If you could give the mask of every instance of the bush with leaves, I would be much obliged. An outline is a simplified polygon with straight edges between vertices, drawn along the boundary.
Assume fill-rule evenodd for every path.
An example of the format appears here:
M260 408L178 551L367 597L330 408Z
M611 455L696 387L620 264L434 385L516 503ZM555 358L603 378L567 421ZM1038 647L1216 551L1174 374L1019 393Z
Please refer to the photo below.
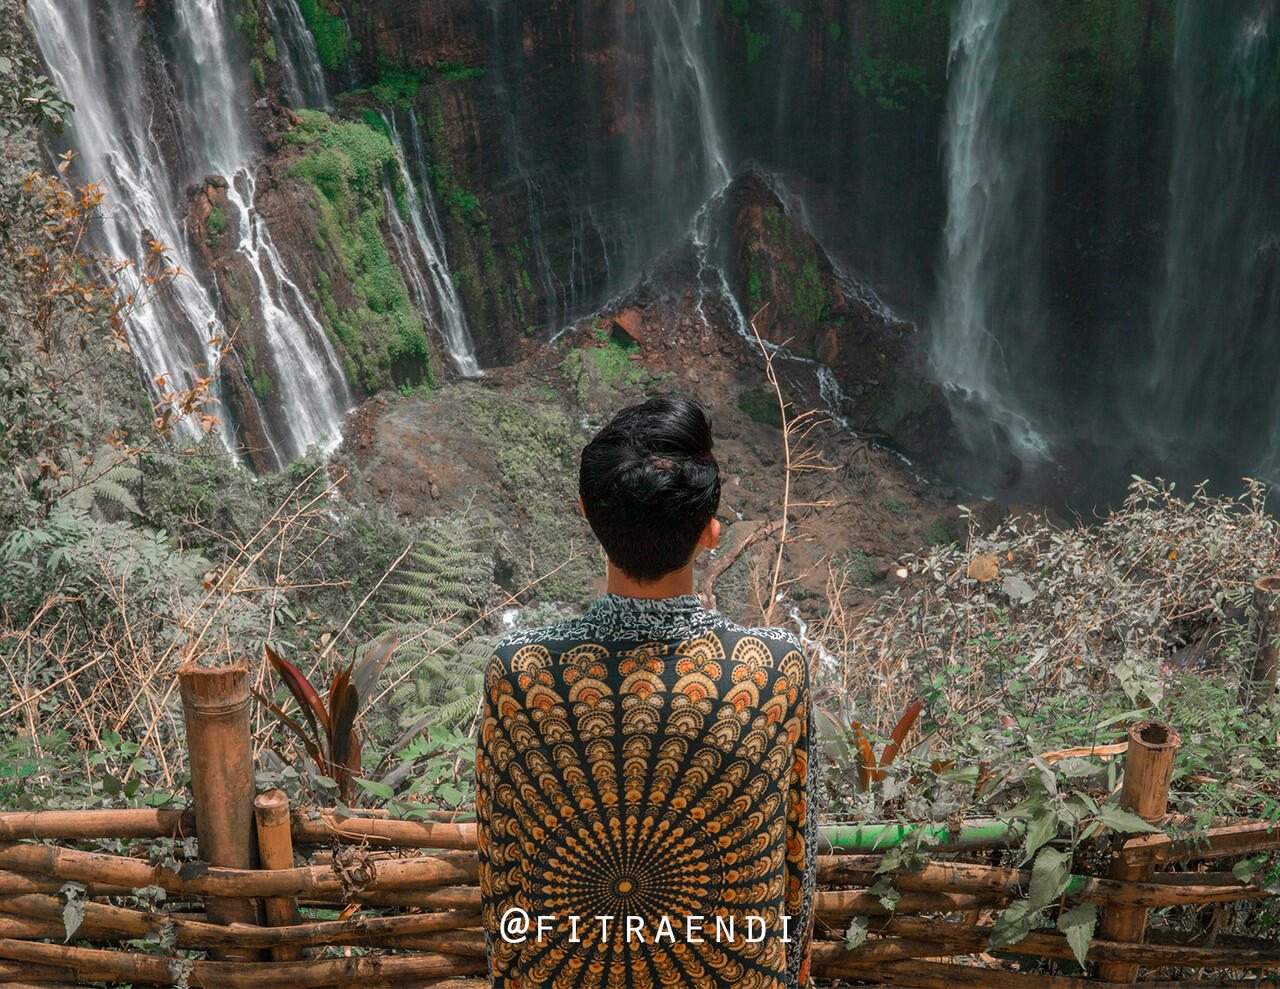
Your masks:
M1073 874L1102 868L1113 837L1152 829L1117 804L1120 763L1097 748L1121 740L1128 725L1145 717L1166 721L1182 734L1170 795L1178 829L1194 835L1223 817L1280 820L1280 699L1242 701L1241 680L1258 645L1248 617L1253 582L1280 561L1276 521L1266 510L1266 491L1252 481L1238 498L1213 496L1202 485L1181 498L1170 484L1135 479L1124 505L1092 525L1061 528L1040 517L1009 518L988 534L902 558L909 582L858 615L833 605L829 622L816 633L832 657L817 698L825 730L833 810L863 819L946 820L989 816L1022 823L1022 860L1033 868L1031 893L1000 914L994 943L1009 943L1052 915ZM910 739L879 785L861 788L850 768L858 762L851 720L870 726L883 738L906 697L922 697L921 733ZM1056 921L1077 946L1089 942L1096 914L1084 906L1057 914ZM886 857L885 868L900 866L914 853L909 849ZM839 575L834 574L833 599L840 598Z

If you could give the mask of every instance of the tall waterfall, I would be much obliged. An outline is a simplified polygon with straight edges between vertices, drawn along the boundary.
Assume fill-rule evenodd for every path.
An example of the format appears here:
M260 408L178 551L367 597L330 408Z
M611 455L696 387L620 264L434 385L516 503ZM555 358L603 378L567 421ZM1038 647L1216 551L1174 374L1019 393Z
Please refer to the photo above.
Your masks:
M141 65L142 43L135 6L130 0L29 0L29 14L51 75L75 108L70 123L70 140L79 154L79 173L86 181L103 181L112 212L104 225L105 247L116 256L143 260L147 240L162 240L185 271L194 271L177 198L183 184L213 171L226 177L241 239L237 248L255 278L265 338L278 374L271 406L261 417L276 463L284 464L314 444L337 445L342 417L353 402L344 371L306 300L289 276L267 228L254 206L253 145L244 127L250 90L245 60L221 0L178 0L174 13L172 81L182 95L175 125L183 160L175 163L162 145L155 121L164 113L146 98L148 71L164 71ZM175 280L172 300L143 310L130 329L133 346L150 379L160 375L189 380L192 366L214 367L218 353L206 342L227 333L218 309L216 288L186 277Z
M323 66L320 60L315 40L303 16L296 0L267 0L272 17L273 35L285 83L284 97L294 106L330 110L333 104Z
M175 196L179 178L170 171L171 163L161 152L152 125L152 109L143 98L145 72L140 57L141 42L131 3L108 4L98 17L90 0L29 0L28 11L53 81L75 108L70 122L82 180L102 182L109 210L101 227L104 250L117 259L133 259L143 270L151 239L167 245L172 262L190 271L186 240ZM162 296L134 314L129 328L130 344L141 361L149 383L163 376L173 388L187 388L218 365L218 346L208 342L224 331L209 291L190 277L177 277ZM230 434L224 418L221 436L230 444ZM195 425L184 421L184 427L194 433Z
M948 94L943 139L947 204L942 256L932 328L930 362L938 379L957 394L959 405L974 404L1003 427L1014 448L1023 454L1043 451L1043 441L1021 407L1017 394L1026 390L1018 379L1031 365L1020 362L1040 338L1042 317L1037 307L1034 262L1038 233L1034 184L1028 166L1033 154L1028 135L1019 132L998 85L1002 28L1011 0L962 0L953 18L948 71Z
M449 270L444 238L432 193L432 185L426 172L424 147L416 114L411 110L408 115L410 146L406 148L394 113L384 112L383 116L399 154L400 177L406 190L408 225L401 217L397 202L389 183L384 184L388 222L398 249L414 301L425 321L437 328L459 372L465 376L475 376L481 373L461 299ZM410 175L409 161L417 166L418 175Z
M1274 194L1278 76L1276 35L1280 28L1280 4L1267 0L1222 4L1209 0L1182 0L1178 7L1173 89L1174 133L1164 251L1151 302L1152 351L1144 382L1133 394L1141 407L1130 411L1146 429L1146 441L1165 456L1181 445L1204 449L1226 446L1249 454L1272 478L1280 473L1280 219L1280 202Z

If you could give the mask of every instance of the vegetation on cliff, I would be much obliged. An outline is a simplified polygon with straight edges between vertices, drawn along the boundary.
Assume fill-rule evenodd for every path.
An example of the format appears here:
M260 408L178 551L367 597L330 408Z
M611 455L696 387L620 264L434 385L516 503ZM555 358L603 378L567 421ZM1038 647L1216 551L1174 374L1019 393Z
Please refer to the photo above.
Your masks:
M386 136L363 121L336 121L321 111L301 110L298 127L289 133L288 140L306 149L289 174L310 184L316 191L317 226L326 247L351 286L356 304L347 309L336 302L331 278L322 268L317 272L324 327L343 348L351 380L370 393L393 383L412 386L431 381L428 343L422 319L414 306L402 274L386 248L382 230L386 208L384 186L399 182L395 148Z

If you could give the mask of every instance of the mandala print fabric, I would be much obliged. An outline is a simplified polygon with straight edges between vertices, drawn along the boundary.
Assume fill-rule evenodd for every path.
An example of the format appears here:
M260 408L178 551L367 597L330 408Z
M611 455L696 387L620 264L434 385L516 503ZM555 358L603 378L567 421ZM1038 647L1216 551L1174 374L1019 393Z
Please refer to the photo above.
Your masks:
M695 596L648 601L605 594L582 619L511 636L498 645L488 667L477 755L480 879L491 975L496 989L699 987L790 989L807 984L816 838L809 682L805 656L795 637L781 629L745 629L701 608Z

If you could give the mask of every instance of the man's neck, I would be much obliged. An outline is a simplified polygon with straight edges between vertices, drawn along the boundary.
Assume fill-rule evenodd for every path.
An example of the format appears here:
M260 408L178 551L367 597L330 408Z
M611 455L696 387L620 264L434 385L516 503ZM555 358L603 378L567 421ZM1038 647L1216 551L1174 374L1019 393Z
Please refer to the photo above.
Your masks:
M629 577L611 563L607 563L607 575L606 592L620 596L645 599L660 599L694 594L692 560L686 567L666 575L654 582L642 582Z

